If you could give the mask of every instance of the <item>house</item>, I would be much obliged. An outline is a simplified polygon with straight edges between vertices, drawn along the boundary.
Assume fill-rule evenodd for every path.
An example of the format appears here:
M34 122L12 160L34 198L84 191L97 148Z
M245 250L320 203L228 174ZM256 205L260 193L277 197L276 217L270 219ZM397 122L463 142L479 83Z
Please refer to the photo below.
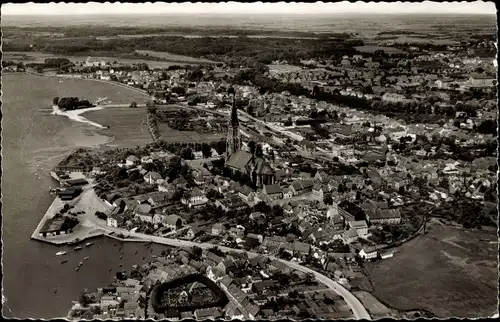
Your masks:
M158 184L164 181L162 177L159 173L155 172L148 172L144 177L144 181L150 184Z
M161 223L165 222L165 220L167 216L163 213L155 213L153 216L153 224L156 225L160 224Z
M369 215L367 213L367 219L370 223L375 224L399 224L401 221L401 215L399 209L382 209L380 208L373 212Z
M196 320L215 319L222 317L222 315L219 309L220 308L204 308L202 309L198 309L194 311L194 315L196 319Z
M265 185L263 188L263 193L267 195L271 200L282 199L283 197L283 193L280 186L277 184L272 184L270 185Z
M253 212L249 215L249 219L252 220L257 220L261 218L265 218L266 217L263 213L259 212Z
M140 162L139 158L133 155L131 155L126 158L126 166L133 166L139 163Z
M221 223L217 223L213 225L211 233L216 236L220 235L225 229L223 225Z
M204 168L201 168L201 169L197 171L193 171L193 177L196 184L202 184L206 182L212 178L213 176L208 169Z
M90 56L86 59L85 64L85 66L88 67L105 67L107 64L105 60L97 58L94 58Z
M349 228L355 230L357 233L359 237L364 237L368 235L368 228L367 224L365 220L362 220L358 221L349 221L348 224Z
M140 219L142 221L153 223L153 218L154 212L152 209L151 205L147 204L141 204L136 207L134 215Z
M312 180L295 180L290 187L292 191L294 196L303 194L309 192L311 192L314 185L314 181Z
M116 218L108 216L106 220L107 222L106 221L107 226L117 228L118 226L118 222Z
M238 195L239 196L244 200L248 202L251 198L252 195L254 191L249 187L245 185L244 185L239 188Z
M190 208L194 207L198 207L204 205L208 202L208 199L204 193L199 189L195 188L185 194L181 200L181 203L188 206Z
M288 188L283 189L283 198L292 198L294 194L293 189L290 188L290 187L286 187Z
M348 244L353 242L357 240L359 236L356 230L352 229L349 229L343 233L343 238L344 242Z
M68 226L71 226L69 217L57 216L53 216L55 217L50 218L46 221L42 227L39 232L39 237L47 237L68 234L72 232L72 229L69 229Z
M173 194L174 193L163 192L157 191L159 192L153 192L148 194L149 198L148 197L147 201L152 207L156 208L167 205L171 202L171 198Z
M324 195L328 192L328 189L326 185L322 185L322 184L317 183L313 186L312 191L312 193L317 196L323 199Z
M177 215L168 215L167 217L166 215L165 222L164 220L166 227L167 227L173 230L177 230L183 226L183 221L181 217Z
M405 96L400 94L394 93L390 93L388 92L382 95L382 100L384 101L396 103L394 102L402 102L405 100Z
M329 177L328 176L324 171L317 171L314 177L314 179L322 183L326 183Z
M491 87L495 86L496 81L495 77L489 77L491 76L476 74L478 75L471 75L469 79L469 84L473 87Z
M369 260L377 258L378 254L377 250L375 248L371 247L363 247L360 251L358 255L360 256L360 258L367 260Z
M385 259L392 258L394 256L395 250L389 250L385 251L382 251L378 253L378 254L380 258L381 259Z
M223 211L227 212L234 211L238 211L246 209L248 206L241 198L235 195L233 195L225 199L216 200L215 205L222 208Z

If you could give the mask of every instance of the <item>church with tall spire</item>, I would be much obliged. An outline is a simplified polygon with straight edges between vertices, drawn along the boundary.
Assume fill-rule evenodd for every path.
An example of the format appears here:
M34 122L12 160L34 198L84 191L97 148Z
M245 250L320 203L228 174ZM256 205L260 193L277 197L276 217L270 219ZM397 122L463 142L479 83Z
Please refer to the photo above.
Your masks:
M234 89L230 87L229 92L233 98L231 114L228 126L228 131L226 145L226 164L234 175L235 171L248 176L252 182L257 187L261 187L265 185L276 183L276 177L275 172L268 162L264 159L241 149L241 137L239 131L239 123L235 101Z
M239 131L239 122L237 114L237 110L235 104L235 98L234 89L230 88L228 93L232 94L232 107L231 114L228 126L228 131L226 143L226 154L228 158L237 151L241 149L241 137Z

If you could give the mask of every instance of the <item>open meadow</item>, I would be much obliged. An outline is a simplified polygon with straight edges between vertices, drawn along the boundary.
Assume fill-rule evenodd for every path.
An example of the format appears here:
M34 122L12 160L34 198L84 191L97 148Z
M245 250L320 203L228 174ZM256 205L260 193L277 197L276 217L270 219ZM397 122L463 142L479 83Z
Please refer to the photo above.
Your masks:
M206 63L213 64L217 62L215 62L207 59L191 57L182 55L178 55L165 52L161 52L149 50L136 50L135 52L141 55L146 55L152 57L156 57L167 60L167 61L176 62L190 63L194 64L201 63Z
M445 225L435 218L428 225L429 231L427 235L421 235L398 248L393 258L366 264L365 267L374 288L373 294L384 303L400 310L422 309L430 311L438 317L444 318L455 317L491 317L498 309L498 269L497 264L498 244L495 232L482 230L465 230L460 227L453 227Z
M152 139L145 122L146 112L146 108L105 108L105 109L84 113L83 116L90 120L106 126L110 126L110 129L104 129L99 131L104 135L115 137L110 146L116 146L121 148L134 147L147 143L151 143ZM164 123L158 122L159 129L163 140L169 142L190 142L194 143L201 142L208 142L220 139L221 135L213 134L200 133L189 131L178 131L169 127Z
M84 63L88 57L88 55L67 55L53 54L38 52L4 52L2 59L5 61L20 61L25 64L32 63L44 63L45 59L50 58L66 58L75 64ZM145 59L122 58L118 56L114 57L110 57L96 56L102 59L111 62L117 62L117 64L130 65L142 63L146 63L151 68L167 68L174 65L182 65L193 64L197 62L190 62L188 56L184 57L187 59L168 61L160 61Z
M359 46L355 47L356 50L363 53L373 53L378 50L382 50L387 53L395 53L397 54L404 53L404 51L394 47L379 46L373 45L366 45L362 46Z

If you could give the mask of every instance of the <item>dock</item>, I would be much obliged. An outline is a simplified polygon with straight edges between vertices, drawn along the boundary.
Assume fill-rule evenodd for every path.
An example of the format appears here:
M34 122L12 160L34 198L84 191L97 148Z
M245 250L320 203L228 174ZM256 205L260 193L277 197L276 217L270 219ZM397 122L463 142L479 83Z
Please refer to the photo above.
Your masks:
M66 235L60 235L47 237L43 237L38 234L46 222L48 220L52 218L59 210L63 208L64 204L65 203L58 198L55 198L53 202L44 215L31 236L31 240L32 239L56 245L63 245L68 243L78 238L80 242L88 239L106 235L104 230L92 227L86 227L79 224L79 227L73 233Z
M53 171L50 172L51 177L57 181L61 184L62 184L63 180L59 178L59 176Z

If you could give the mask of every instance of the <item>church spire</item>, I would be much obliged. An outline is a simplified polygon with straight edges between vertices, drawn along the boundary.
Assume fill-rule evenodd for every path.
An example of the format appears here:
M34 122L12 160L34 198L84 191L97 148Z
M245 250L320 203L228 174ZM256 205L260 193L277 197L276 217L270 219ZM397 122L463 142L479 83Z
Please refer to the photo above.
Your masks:
M234 127L239 125L239 123L237 115L237 110L235 104L235 92L233 87L230 87L228 90L228 94L232 95L232 104L231 119L230 121L232 126Z
M239 124L235 102L235 92L233 87L228 88L228 95L232 95L233 101L232 107L231 114L228 126L228 134L226 144L226 151L227 157L229 157L241 148L241 140L239 132Z

